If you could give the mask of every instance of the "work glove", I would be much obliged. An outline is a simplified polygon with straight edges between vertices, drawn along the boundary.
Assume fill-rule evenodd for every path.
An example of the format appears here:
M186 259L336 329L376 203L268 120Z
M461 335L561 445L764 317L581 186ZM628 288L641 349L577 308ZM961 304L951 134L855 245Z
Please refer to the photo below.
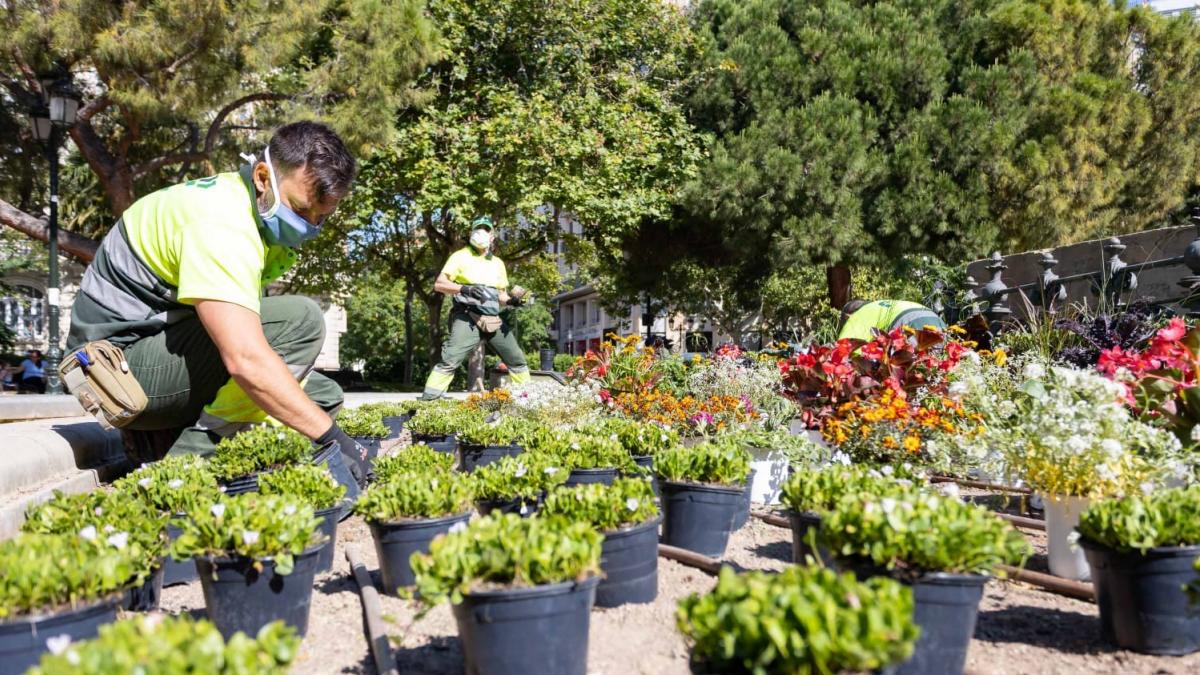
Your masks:
M368 470L364 469L363 463L367 455L367 450L346 434L335 422L327 431L314 441L322 451L334 447L341 453L345 465L349 470L355 484L356 489L352 490L350 485L345 485L348 496L364 487L370 478ZM345 479L335 475L334 478L344 483Z
M461 287L459 294L465 298L474 299L481 303L487 300L488 288L482 285L476 284L466 284Z

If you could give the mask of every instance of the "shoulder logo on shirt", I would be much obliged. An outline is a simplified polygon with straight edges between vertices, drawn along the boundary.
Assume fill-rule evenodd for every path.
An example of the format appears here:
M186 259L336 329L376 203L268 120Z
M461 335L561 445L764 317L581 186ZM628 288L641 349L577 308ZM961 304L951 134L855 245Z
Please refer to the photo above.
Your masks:
M190 187L195 187L203 189L209 188L215 185L217 180L217 176L212 176L203 178L190 180L184 184Z

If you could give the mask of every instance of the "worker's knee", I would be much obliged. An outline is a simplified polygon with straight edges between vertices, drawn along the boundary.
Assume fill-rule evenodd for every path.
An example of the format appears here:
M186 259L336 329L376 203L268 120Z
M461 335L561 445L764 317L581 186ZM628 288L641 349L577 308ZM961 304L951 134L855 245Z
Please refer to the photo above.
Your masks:
M287 363L314 362L325 340L325 325L323 312L318 303L308 297L292 295L264 297L259 308L264 332L269 344L283 355Z

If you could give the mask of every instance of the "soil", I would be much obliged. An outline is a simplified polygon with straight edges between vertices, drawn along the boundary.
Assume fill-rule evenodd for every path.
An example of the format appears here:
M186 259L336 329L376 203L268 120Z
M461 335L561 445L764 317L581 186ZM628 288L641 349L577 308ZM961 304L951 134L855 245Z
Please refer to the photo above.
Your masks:
M1064 597L1020 583L994 580L987 584L966 672L983 675L1036 675L1088 673L1118 673L1125 675L1200 673L1200 653L1182 657L1157 657L1116 650L1102 642L1096 605ZM594 675L640 674L688 675L688 646L675 627L675 603L687 594L710 590L716 581L704 572L659 558L659 597L655 603L592 611L588 671ZM346 545L356 546L379 587L377 559L368 527L356 516L340 524L334 570L317 578L307 636L292 673L375 673L365 637L360 599L344 555ZM462 674L463 662L449 605L438 606L420 618L415 602L383 595L383 608L400 673ZM790 530L753 520L732 536L725 560L740 570L778 570L791 563ZM163 589L163 610L205 615L199 582ZM1044 571L1044 539L1037 532L1027 531L1039 553L1027 567Z

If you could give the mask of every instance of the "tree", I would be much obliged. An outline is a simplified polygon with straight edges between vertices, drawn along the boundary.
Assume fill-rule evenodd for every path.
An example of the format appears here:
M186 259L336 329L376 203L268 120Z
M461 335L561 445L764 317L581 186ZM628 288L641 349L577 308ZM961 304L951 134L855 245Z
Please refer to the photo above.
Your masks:
M85 96L78 121L69 131L71 142L96 179L94 186L105 198L109 218L96 218L84 233L64 232L63 250L88 261L96 244L87 238L101 232L141 194L196 173L211 173L231 163L254 135L279 120L316 116L330 122L361 150L388 143L396 111L421 97L412 80L433 55L434 31L418 0L202 0L64 0L52 3L14 0L0 8L0 27L7 39L0 53L1 128L7 128L42 95L38 76L51 73L72 78ZM0 194L0 223L45 241L46 221L29 211L33 186L27 174L0 173ZM39 154L21 124L18 142L0 144L2 165Z
M1200 126L1200 30L1190 17L1168 20L1143 7L1131 9L1107 0L704 0L693 17L706 56L697 66L703 82L688 100L688 118L711 138L711 159L683 190L668 222L643 221L658 240L672 239L672 255L655 257L631 271L617 259L613 268L628 296L640 290L631 276L666 284L697 267L727 279L745 309L759 305L764 280L808 265L869 264L885 268L902 253L929 253L949 262L1000 249L1038 248L1091 235L1144 229L1180 207L1200 168L1194 139ZM624 251L643 248L646 233L627 236Z
M466 244L467 223L477 215L490 215L502 228L501 255L519 276L521 266L538 258L559 235L566 214L584 226L584 238L609 249L644 216L665 216L676 187L694 173L700 147L677 102L694 44L684 16L674 5L658 0L432 0L428 7L443 36L442 57L422 74L417 86L432 93L427 102L398 116L395 141L366 162L358 207L348 208L308 250L326 253L302 267L298 280L312 274L322 285L340 285L364 268L386 269L423 303L430 321L430 357L434 357L444 335L440 318L445 297L432 291L432 281L449 254Z

